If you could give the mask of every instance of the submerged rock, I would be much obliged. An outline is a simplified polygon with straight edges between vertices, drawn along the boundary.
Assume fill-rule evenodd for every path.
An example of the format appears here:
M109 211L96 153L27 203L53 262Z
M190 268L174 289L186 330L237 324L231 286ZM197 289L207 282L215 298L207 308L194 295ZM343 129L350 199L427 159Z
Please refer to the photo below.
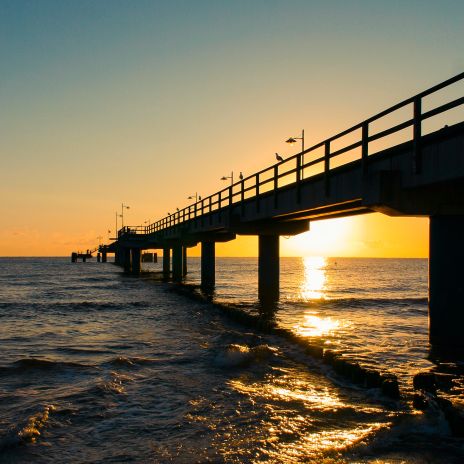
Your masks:
M414 376L413 381L413 386L415 390L421 390L433 393L436 392L436 382L434 373L430 372L420 372Z
M398 381L396 376L391 374L382 376L383 380L381 386L382 393L391 398L396 399L400 399L400 394Z

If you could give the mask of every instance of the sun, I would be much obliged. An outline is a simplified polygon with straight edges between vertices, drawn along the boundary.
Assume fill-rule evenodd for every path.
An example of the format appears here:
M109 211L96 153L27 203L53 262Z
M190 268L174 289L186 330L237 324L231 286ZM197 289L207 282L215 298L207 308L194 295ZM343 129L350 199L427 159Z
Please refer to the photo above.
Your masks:
M323 220L311 222L309 231L282 241L282 249L286 256L338 256L346 254L346 245L353 233L354 225L351 218L342 218Z

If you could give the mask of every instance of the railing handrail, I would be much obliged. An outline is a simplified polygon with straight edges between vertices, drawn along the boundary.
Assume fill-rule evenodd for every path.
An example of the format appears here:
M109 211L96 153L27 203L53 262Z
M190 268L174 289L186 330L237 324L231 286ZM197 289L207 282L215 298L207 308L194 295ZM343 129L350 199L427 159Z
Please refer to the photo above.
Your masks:
M171 215L165 217L147 226L126 226L118 231L118 237L124 234L147 234L157 232L186 221L191 220L191 208L194 208L194 218L217 211L234 203L234 198L239 197L241 201L246 193L255 190L255 195L247 198L246 200L259 197L259 188L271 182L278 188L278 180L290 175L296 173L296 180L290 184L294 185L301 181L303 177L304 169L324 162L324 173L327 177L331 169L330 160L355 148L362 147L361 161L366 161L369 155L368 150L369 143L391 135L410 126L414 126L413 138L417 163L420 164L420 159L418 147L418 140L421 136L421 121L427 119L464 104L464 97L455 99L426 112L422 112L422 99L463 79L464 79L464 71L430 88L404 100L296 154L291 156L284 160L267 167L191 204ZM414 117L369 136L369 125L394 112L412 104ZM362 131L361 139L331 153L331 143L358 130ZM308 162L301 163L305 155L325 146L325 152L319 157ZM279 172L279 166L287 165L296 160L296 166L283 172ZM268 179L260 180L261 176L273 170L272 174ZM246 183L252 181L252 185L245 187ZM224 202L227 206L222 206Z

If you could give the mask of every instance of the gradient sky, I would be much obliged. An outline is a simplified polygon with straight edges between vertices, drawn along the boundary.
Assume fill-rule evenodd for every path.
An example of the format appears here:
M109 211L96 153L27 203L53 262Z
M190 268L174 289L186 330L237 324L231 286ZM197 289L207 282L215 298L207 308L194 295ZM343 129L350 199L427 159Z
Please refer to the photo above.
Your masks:
M123 202L131 206L124 222L134 225L159 218L188 203L187 196L197 192L205 196L225 187L219 178L233 170L248 175L274 162L274 151L286 156L296 151L282 141L305 128L307 147L463 70L464 1L308 1L288 0L173 1L0 0L0 161L0 255L68 255L72 250L89 248L114 228L115 213ZM282 242L282 255L377 256L427 256L428 219L394 218L374 214L361 217L311 223L311 232ZM218 247L218 254L246 256L257 255L256 238L246 238Z

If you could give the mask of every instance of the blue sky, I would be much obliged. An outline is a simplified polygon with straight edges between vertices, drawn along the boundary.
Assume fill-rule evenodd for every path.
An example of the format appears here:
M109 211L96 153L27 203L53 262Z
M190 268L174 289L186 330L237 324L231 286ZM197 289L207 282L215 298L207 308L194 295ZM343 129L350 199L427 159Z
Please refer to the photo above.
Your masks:
M272 163L273 152L292 153L281 141L305 128L308 143L314 143L463 70L464 3L456 1L181 1L133 1L0 0L0 58L2 65L0 131L1 183L0 192L12 200L0 205L0 215L5 222L0 253L23 253L24 242L30 249L45 237L56 233L57 248L47 252L60 253L72 244L88 241L112 225L114 213L122 201L131 204L131 219L136 223L160 217L177 206L186 205L186 197L197 190L206 195L223 187L218 178L232 170L251 173ZM10 239L13 231L20 232L21 241Z

